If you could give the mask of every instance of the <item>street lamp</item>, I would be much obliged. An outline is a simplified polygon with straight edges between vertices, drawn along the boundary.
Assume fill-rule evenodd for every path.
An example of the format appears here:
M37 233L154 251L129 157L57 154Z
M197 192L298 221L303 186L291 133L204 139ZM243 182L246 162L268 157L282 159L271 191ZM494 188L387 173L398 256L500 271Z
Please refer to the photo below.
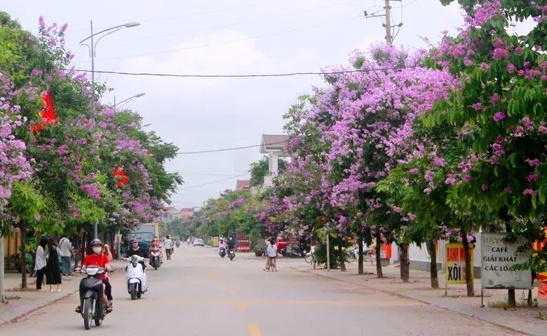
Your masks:
M78 43L88 46L90 54L91 60L91 64L92 86L93 86L95 82L95 68L94 64L96 47L98 42L104 37L124 28L130 28L135 27L141 24L137 22L131 22L120 25L114 26L100 31L96 33L93 32L93 22L91 19L90 23L91 35L84 39ZM98 224L96 221L94 224L94 238L96 239L98 236ZM107 33L98 38L97 41L94 41L94 37L103 33ZM90 39L89 45L82 43Z
M124 28L130 28L135 27L141 24L137 22L131 22L124 24L111 27L100 31L96 33L93 32L93 23L94 22L90 21L91 35L78 43L83 44L84 41L90 40L90 45L84 44L84 45L88 46L90 51L91 63L92 84L96 83L95 82L94 75L94 62L96 46L100 39L115 32ZM101 34L106 33L100 37L94 43L94 37Z
M139 93L126 99L121 101L121 102L116 103L116 97L114 94L114 102L113 106L114 110L116 110L116 106L121 105L128 102L133 99L139 98L145 95L145 93L141 93L143 92Z

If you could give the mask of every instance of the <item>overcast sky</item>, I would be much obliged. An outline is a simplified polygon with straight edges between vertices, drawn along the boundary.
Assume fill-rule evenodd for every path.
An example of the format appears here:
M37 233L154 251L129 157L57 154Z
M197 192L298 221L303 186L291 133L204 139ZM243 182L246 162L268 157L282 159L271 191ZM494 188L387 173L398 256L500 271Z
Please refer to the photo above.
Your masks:
M347 64L348 55L352 50L366 48L371 42L384 40L383 18L365 18L363 12L382 12L383 0L210 0L162 1L122 0L69 1L65 0L0 0L0 10L7 12L26 29L37 33L39 16L43 15L47 23L68 24L67 47L75 53L74 65L80 69L90 69L91 61L86 47L77 45L79 41L90 35L90 19L96 31L129 22L141 22L140 26L119 31L100 40L97 47L95 70L188 74L236 74L314 72L324 65ZM283 125L282 116L299 95L310 92L313 85L323 85L318 76L271 78L216 79L137 77L100 74L95 77L115 90L105 96L105 103L112 103L115 95L118 102L141 92L147 94L124 105L141 114L151 130L155 130L167 142L173 142L184 152L259 145L262 133L281 134ZM250 149L194 155L180 155L168 165L168 169L182 174L186 183L171 200L176 208L200 206L210 197L217 197L220 191L234 188L237 178L248 178L248 164L261 158L258 146ZM405 0L392 3L394 24L403 23L394 43L416 49L426 47L420 36L438 41L444 29L454 34L463 21L458 6L442 7L438 0Z

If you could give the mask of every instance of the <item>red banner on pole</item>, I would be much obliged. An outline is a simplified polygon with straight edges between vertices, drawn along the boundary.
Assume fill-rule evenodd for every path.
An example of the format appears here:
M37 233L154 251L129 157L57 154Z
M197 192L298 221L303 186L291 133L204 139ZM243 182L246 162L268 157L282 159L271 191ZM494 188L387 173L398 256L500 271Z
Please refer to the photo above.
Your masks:
M32 131L36 133L42 130L45 125L53 124L58 122L52 100L51 95L49 89L41 96L45 103L45 105L41 112L41 123L37 124L32 127Z

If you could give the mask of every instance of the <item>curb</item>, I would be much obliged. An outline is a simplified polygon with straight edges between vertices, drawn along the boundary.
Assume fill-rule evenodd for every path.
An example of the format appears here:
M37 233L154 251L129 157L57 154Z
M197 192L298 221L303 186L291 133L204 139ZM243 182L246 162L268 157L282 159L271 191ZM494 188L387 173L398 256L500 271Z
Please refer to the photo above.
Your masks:
M381 289L375 288L371 286L364 284L360 284L352 282L345 280L330 277L326 275L305 270L294 267L289 267L302 273L306 273L330 279L336 281L355 285L367 288L367 289L382 293L388 295L412 300L417 301L430 306L435 306L439 308L459 314L463 316L470 317L495 326L505 329L505 330L515 332L523 334L521 335L534 336L521 330L520 330L503 325L487 320L476 315L466 313L462 312L432 303L419 298L413 297L409 295L397 292L392 292Z
M59 297L51 301L45 302L42 304L32 308L6 321L2 322L0 322L0 327L4 325L11 324L15 323L33 313L49 305L54 304L60 301L77 292L79 290L72 290L74 291L69 291L64 293Z

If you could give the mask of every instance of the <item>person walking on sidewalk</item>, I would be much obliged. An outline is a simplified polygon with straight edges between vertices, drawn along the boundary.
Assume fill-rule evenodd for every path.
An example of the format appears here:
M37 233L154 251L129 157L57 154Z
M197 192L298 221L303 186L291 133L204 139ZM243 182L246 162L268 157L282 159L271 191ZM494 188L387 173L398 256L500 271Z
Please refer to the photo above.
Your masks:
M47 241L48 247L48 255L46 269L46 282L50 287L50 292L54 292L53 285L56 285L56 291L59 292L61 291L61 286L60 288L62 282L61 277L61 271L60 267L59 260L58 248L51 238Z
M65 276L72 276L73 273L72 268L72 244L70 240L68 239L66 235L64 235L61 239L59 243L60 252L60 256L62 261L62 275Z
M42 237L38 246L35 253L35 265L34 269L36 273L36 290L41 292L44 277L46 270L47 259L46 257L47 239L44 237Z

